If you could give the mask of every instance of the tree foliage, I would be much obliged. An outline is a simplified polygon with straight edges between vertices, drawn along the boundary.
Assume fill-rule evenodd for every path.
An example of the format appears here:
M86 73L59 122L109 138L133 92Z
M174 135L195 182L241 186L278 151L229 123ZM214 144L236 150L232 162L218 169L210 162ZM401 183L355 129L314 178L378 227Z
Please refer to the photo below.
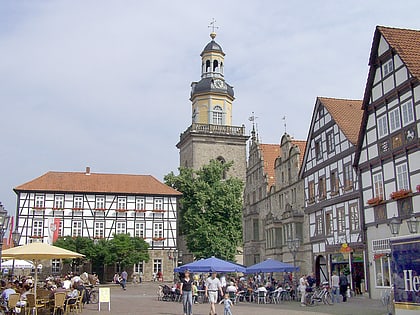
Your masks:
M173 171L164 177L165 183L183 193L180 203L179 222L180 233L185 236L188 248L196 258L203 258L214 256L225 259L233 260L242 238L242 200L243 182L237 178L223 178L234 162L227 163L211 160L209 164L196 171L190 168L179 167L179 175L174 175Z
M136 237L132 237L128 234L116 234L112 239L108 241L107 248L104 260L105 264L111 264L116 263L122 268L135 264L141 261L149 261L148 246L149 246L143 239Z
M120 265L122 268L143 261L149 261L148 244L143 239L136 237L131 237L127 234L114 235L114 238L110 240L101 239L96 243L92 239L83 237L60 237L53 245L63 248L83 254L85 258L72 260L72 265L82 265L86 261L91 261L93 266L116 264Z

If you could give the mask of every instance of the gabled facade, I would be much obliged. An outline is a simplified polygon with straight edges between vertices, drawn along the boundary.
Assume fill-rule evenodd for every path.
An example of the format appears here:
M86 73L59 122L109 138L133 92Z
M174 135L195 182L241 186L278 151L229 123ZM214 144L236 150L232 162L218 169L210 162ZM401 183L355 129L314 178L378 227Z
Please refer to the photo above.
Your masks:
M317 281L322 282L330 279L332 271L340 271L349 272L352 278L359 277L364 278L366 264L363 259L365 251L360 211L359 184L356 173L353 167L356 145L362 117L361 101L318 97L315 104L308 136L304 159L300 174L300 178L304 181L305 201L305 211L309 221L309 233L311 248L313 254L312 261Z
M33 242L45 242L52 243L60 236L76 237L80 236L95 239L111 239L114 234L129 234L134 237L142 237L150 245L149 250L150 259L148 263L140 262L135 266L133 271L143 272L145 280L150 279L153 272L161 271L166 280L172 280L174 262L170 258L170 251L177 249L177 206L180 193L160 182L152 176L145 175L103 174L92 173L88 167L85 172L49 172L14 189L17 195L16 228L21 235L20 244L25 244Z
M402 223L399 235L410 234L405 221L413 216L420 217L420 196L419 192L420 176L420 154L419 150L420 114L420 31L415 30L399 29L378 26L375 31L369 62L370 68L363 103L364 114L356 159L362 185L362 203L368 243L368 260L370 264L370 293L373 298L380 298L382 290L388 290L392 285L392 278L389 255L390 251L389 240L392 236L388 224L394 216Z
M257 141L254 134L250 147L247 172L247 179L245 187L243 216L244 220L244 264L249 265L263 261L268 257L292 264L296 262L302 272L307 273L310 269L310 252L307 246L308 242L305 231L307 227L303 211L303 183L297 179L302 160L301 155L305 147L305 141L294 140L287 134L283 135L280 145L276 144L262 144ZM300 243L295 262L292 254L287 246L287 239L300 239Z

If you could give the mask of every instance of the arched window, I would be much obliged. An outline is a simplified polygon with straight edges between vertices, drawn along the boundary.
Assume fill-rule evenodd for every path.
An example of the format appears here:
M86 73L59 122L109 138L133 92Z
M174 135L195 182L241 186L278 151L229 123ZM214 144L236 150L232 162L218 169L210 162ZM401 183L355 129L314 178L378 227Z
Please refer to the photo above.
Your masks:
M218 70L218 62L219 61L215 60L213 62L213 72L217 72Z
M209 59L208 61L207 59L206 64L206 70L204 71L209 72L210 70L211 64Z
M215 106L213 109L213 124L216 125L222 125L222 108L219 106Z

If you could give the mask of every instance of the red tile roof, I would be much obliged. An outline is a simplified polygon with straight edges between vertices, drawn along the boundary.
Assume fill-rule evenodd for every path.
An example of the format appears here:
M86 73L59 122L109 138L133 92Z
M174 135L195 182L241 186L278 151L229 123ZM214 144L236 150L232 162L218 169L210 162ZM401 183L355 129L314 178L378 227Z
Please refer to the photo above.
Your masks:
M166 195L179 196L183 194L164 184L151 175L106 174L77 172L53 172L51 171L33 180L13 188L16 192L23 191L57 192L82 193L127 194L158 195Z
M318 99L324 106L328 111L341 130L347 138L353 145L357 144L358 137L361 125L363 115L362 104L362 100L358 100L338 99L334 98L318 97Z
M276 158L280 156L280 145L276 144L259 144L259 146L261 150L262 156L264 163L264 171L267 176L268 181L268 185L267 189L268 189L273 185L275 184L275 175L274 166Z
M420 79L420 31L418 30L403 29L393 28L381 26L377 26L377 30L382 34L390 46L395 49L395 50L400 57L407 66L412 75Z

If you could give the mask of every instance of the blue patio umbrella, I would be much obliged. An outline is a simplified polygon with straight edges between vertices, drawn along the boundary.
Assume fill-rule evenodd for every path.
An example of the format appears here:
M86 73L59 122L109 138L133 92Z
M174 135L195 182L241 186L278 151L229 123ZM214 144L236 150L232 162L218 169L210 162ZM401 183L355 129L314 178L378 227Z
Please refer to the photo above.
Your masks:
M183 272L188 269L192 272L245 272L246 268L244 266L214 257L212 257L205 259L201 259L181 266L174 269L175 272Z
M248 274L257 273L280 272L288 272L299 271L300 268L274 259L268 259L259 263L246 268L246 272L244 272Z

